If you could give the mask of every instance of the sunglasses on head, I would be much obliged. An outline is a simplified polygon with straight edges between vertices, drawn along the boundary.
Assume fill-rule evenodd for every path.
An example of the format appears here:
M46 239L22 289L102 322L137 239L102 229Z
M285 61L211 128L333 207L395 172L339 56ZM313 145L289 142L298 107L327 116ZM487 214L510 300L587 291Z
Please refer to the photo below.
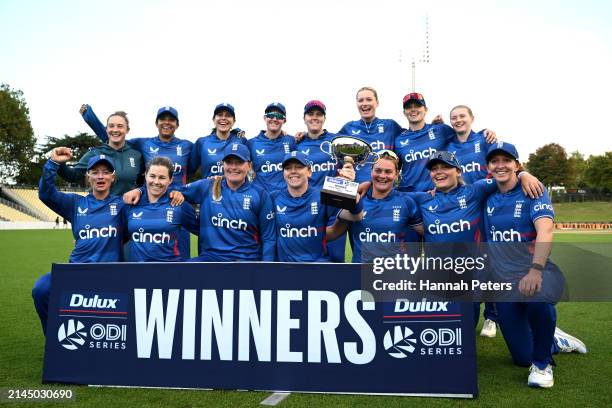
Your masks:
M265 117L271 119L273 119L282 120L286 118L286 116L280 112L272 111L273 112L269 112L265 113Z
M377 153L379 157L387 156L399 161L399 157L398 156L394 151L386 149L382 149L384 150L379 150Z

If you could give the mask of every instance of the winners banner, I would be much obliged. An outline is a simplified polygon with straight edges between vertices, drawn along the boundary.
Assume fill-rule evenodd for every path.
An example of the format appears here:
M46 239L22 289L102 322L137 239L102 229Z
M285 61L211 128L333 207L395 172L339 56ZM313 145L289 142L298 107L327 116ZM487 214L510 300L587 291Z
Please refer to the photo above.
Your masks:
M370 293L361 290L361 273L359 264L232 263L108 263L104 264L54 264L45 351L43 382L55 382L100 385L349 393L475 397L478 393L472 304L420 299L401 299L394 302L374 302Z

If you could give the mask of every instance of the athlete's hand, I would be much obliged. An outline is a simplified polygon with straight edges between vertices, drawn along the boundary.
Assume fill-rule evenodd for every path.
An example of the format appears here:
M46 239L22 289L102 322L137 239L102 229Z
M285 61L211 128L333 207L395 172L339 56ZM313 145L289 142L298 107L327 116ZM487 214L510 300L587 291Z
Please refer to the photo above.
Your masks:
M498 141L496 134L493 130L489 129L485 129L484 132L484 134L486 142L490 144L497 143Z
M177 206L181 205L184 201L185 200L183 195L181 192L172 190L169 194L169 198L171 199L171 205L173 206Z
M541 291L542 279L542 275L541 271L531 268L530 268L529 272L520 280L519 285L519 290L523 295L531 297L536 293Z
M540 181L536 177L532 175L527 172L522 172L521 175L520 180L523 192L526 195L533 199L536 199L542 196L544 192L544 187Z
M296 143L297 143L301 142L304 137L306 136L306 132L300 131L298 132L296 132L294 136Z
M431 197L435 197L436 193L436 189L434 188L432 189L427 191L428 195L429 193Z
M339 169L338 172L339 177L345 178L351 181L354 181L356 176L355 170L352 163L346 160L342 168L343 169Z
M90 106L87 104L82 104L79 110L79 112L81 115L85 115L84 114L88 108Z
M68 161L73 157L71 148L66 147L58 147L54 149L50 152L50 156L49 156L51 160L57 163L64 163Z
M444 121L442 115L438 114L433 119L431 123L434 124L444 124Z
M141 195L141 191L137 188L124 193L123 198L124 203L133 205L137 204L140 199Z

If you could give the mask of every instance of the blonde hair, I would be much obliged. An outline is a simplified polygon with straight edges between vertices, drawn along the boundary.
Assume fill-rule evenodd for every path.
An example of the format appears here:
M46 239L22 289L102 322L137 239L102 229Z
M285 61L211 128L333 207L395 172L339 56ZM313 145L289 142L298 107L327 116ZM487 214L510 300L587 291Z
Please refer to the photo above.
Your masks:
M117 111L108 116L107 121L107 125L111 117L118 116L123 118L126 123L126 127L128 131L130 129L129 124L129 120L127 116L127 113L123 111Z
M473 112L472 112L471 108L466 105L457 105L451 109L450 113L451 115L453 111L457 109L462 108L467 110L471 118L474 118Z
M356 99L358 96L358 94L362 91L370 91L373 93L375 98L377 102L379 102L377 92L374 88L368 86L364 86L358 90L356 94Z

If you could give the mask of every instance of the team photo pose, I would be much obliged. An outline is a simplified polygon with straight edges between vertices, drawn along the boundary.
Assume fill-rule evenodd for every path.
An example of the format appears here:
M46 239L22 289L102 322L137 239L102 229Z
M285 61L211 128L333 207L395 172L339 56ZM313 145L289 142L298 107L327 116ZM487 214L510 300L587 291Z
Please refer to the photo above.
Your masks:
M359 219L362 215L362 207L359 203L353 212L322 204L320 197L320 188L309 184L309 178L312 174L311 165L304 153L297 151L286 154L282 163L284 177L287 185L285 189L276 191L271 195L275 211L275 221L277 241L277 260L284 262L329 262L330 258L325 247L328 242L336 239L345 233L351 221ZM355 171L350 163L346 163L339 171L339 175L352 181L355 177ZM332 217L336 217L333 224L329 225L329 221Z
M286 108L281 102L273 102L266 106L263 117L267 130L263 130L256 136L247 140L247 145L249 148L253 164L253 169L255 173L254 184L269 191L282 190L286 188L286 184L283 174L282 162L286 154L294 150L296 145L294 137L283 133L282 127L286 122Z
M58 175L68 182L79 182L83 179L87 170L87 165L91 157L102 154L112 159L115 166L115 181L111 188L111 194L116 195L120 195L136 187L140 184L142 175L144 170L144 163L142 154L125 142L130 129L129 122L126 112L118 111L113 113L108 117L105 131L107 135L108 142L100 146L94 147L82 156L77 164L73 166L69 166L64 163L61 164L58 170ZM87 105L83 105L80 110L85 111Z
M50 158L45 164L39 186L39 199L52 210L71 223L75 244L69 259L69 263L122 262L123 216L124 204L120 197L110 194L111 187L115 179L115 169L113 160L103 155L90 157L86 170L87 180L91 190L86 196L58 191L55 185L55 178L60 164L69 161L72 157L71 148L59 147L51 151ZM37 280L32 290L32 297L44 332L46 332L46 327L51 281L51 274L47 273Z
M206 178L223 174L223 167L222 165L223 153L226 147L234 143L244 143L247 141L232 130L236 120L236 114L234 106L228 103L221 103L215 106L212 119L214 127L210 135L198 138L194 145L194 149L190 161L190 167L194 173L201 167L201 172L202 178Z
M338 131L338 134L352 136L359 138L370 144L374 152L382 150L393 150L394 146L395 138L405 130L398 123L391 119L381 119L376 116L376 110L379 105L379 101L377 92L374 88L365 86L359 89L356 95L356 101L357 109L360 115L360 119L348 122ZM356 181L359 182L370 180L372 164L357 165Z
M517 175L520 165L516 148L510 143L498 143L490 148L486 157L488 168L494 178L498 191L487 198L484 223L488 243L487 247L493 276L496 281L512 282L526 301L522 302L501 301L496 303L500 328L515 365L529 367L528 386L549 388L554 385L552 354L559 351L586 353L587 349L583 342L557 328L555 305L549 301L537 301L538 299L557 298L563 291L563 279L557 266L548 259L553 239L553 224L554 212L552 204L545 190L541 197L535 198L525 195L521 188ZM530 245L517 243L534 243Z
M168 191L173 175L174 166L169 158L158 156L149 161L145 173L145 191L137 205L126 206L124 224L126 228L126 233L130 248L127 255L128 261L137 262L171 262L187 260L179 251L179 234L185 230L199 236L199 221L192 206L188 203L183 203L177 206L172 206Z

